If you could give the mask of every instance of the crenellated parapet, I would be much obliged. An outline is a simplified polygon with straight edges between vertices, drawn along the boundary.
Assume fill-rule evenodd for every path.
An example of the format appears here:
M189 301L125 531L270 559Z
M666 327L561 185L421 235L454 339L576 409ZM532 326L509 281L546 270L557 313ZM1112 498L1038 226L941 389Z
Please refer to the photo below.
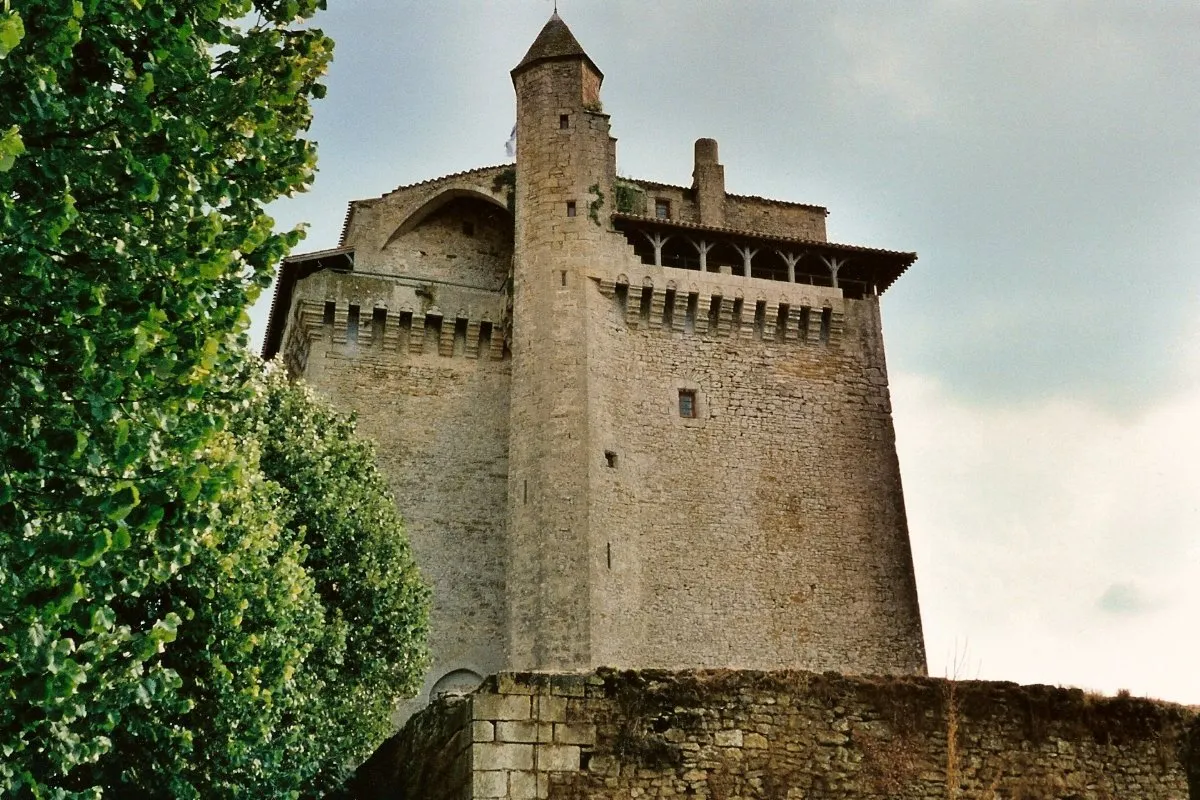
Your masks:
M692 271L660 268L657 275L620 273L615 276L592 276L602 295L613 301L617 315L629 329L669 332L684 336L723 337L804 345L836 345L841 340L845 323L845 305L847 301L837 289L805 285L784 286L775 282L712 275L712 280L705 280Z
M428 355L502 360L506 355L502 326L486 312L482 317L472 317L466 309L449 312L435 306L426 308L407 306L392 308L377 305L370 307L348 301L324 301L302 300L297 303L294 314L296 338L289 338L288 358L290 367L295 358L300 369L313 342L326 341L345 354Z

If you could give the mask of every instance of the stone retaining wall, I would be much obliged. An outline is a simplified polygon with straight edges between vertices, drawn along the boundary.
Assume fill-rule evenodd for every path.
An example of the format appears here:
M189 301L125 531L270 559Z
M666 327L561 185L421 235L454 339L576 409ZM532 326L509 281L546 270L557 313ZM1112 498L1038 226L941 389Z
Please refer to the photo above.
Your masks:
M586 675L502 674L489 679L475 695L426 709L359 771L358 798L551 800L661 798L709 798L713 800L947 800L1200 800L1200 760L1195 710L1142 698L1094 696L1075 689L974 681L958 682L916 677L870 678L800 672L601 672ZM455 747L446 747L449 729L455 729ZM469 776L459 772L465 753Z

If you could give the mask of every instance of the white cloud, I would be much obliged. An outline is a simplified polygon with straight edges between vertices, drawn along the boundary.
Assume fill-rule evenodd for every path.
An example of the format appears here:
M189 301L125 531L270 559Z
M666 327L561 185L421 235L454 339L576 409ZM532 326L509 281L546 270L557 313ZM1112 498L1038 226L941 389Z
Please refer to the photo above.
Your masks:
M909 373L894 377L892 391L931 673L954 673L956 657L969 677L1069 684L1110 691L1122 688L1184 702L1200 703L1200 675L1194 667L1198 646L1195 634L1200 605L1200 382L1155 402L1136 418L1122 420L1083 400L1068 397L1006 408L979 408L958 401L937 381Z

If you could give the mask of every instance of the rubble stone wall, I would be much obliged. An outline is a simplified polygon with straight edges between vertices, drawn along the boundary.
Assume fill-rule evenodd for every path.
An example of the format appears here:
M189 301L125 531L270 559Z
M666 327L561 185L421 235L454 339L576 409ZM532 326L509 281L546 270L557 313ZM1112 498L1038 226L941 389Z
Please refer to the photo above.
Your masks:
M1142 698L1093 696L1076 689L973 681L954 682L920 677L870 678L800 672L621 672L602 670L589 675L501 674L488 680L480 691L455 705L435 707L423 715L470 719L471 780L458 797L474 800L630 800L634 798L704 798L724 800L1198 800L1200 793L1194 710ZM425 751L413 747L422 732L409 726L360 770L359 797L442 798L440 786L427 782L431 762L453 763L458 756L433 737ZM399 774L386 793L373 793L368 784L387 774ZM398 764L401 754L420 755Z

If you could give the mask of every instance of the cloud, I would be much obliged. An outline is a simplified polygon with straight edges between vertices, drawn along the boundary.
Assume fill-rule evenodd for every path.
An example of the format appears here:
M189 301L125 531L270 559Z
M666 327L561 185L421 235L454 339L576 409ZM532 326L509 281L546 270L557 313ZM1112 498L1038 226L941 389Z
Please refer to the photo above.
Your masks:
M1098 599L1096 605L1098 610L1110 614L1142 614L1154 610L1160 604L1147 595L1144 590L1132 583L1124 582L1111 584Z
M1188 634L1200 616L1200 421L1200 381L1154 402L1133 419L1113 415L1084 398L1067 396L1001 408L973 405L958 399L934 378L909 373L896 375L892 386L898 440L931 672L949 673L966 640L983 678L1078 685L1112 691L1122 687L1181 701L1200 702L1200 679L1193 667L1198 649Z

